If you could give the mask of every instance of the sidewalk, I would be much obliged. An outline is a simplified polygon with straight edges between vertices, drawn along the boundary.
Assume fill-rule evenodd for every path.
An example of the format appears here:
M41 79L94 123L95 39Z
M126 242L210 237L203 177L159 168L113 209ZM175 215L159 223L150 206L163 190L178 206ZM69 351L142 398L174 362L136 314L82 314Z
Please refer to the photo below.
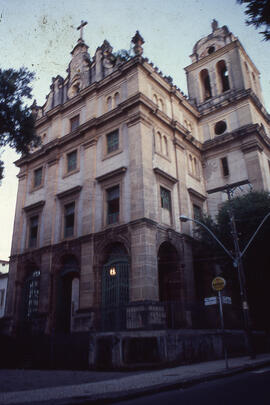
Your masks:
M50 401L54 404L61 403L61 405L66 404L82 404L86 401L89 403L93 402L102 404L110 400L128 398L149 393L153 393L172 388L183 387L204 381L218 378L261 367L270 364L270 354L263 354L252 360L248 357L242 357L229 359L229 370L225 370L225 364L224 360L220 360L189 365L180 366L156 371L126 373L122 372L103 373L101 372L51 371L19 370L0 370L1 384L1 391L5 390L4 384L10 382L16 390L16 378L30 379L36 388L11 392L0 392L0 404L10 404L31 403L45 401ZM37 375L43 381L38 383ZM57 382L62 385L55 386Z

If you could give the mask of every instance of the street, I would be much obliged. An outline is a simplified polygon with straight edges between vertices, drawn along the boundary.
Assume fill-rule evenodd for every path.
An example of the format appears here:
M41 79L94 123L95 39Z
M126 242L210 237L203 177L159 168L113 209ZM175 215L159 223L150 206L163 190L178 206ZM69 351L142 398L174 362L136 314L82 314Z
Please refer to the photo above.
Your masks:
M270 367L265 368L240 374L233 376L199 384L188 388L164 392L157 394L117 403L123 405L179 405L237 405L241 404L250 405L270 405L270 393L269 389L270 381Z

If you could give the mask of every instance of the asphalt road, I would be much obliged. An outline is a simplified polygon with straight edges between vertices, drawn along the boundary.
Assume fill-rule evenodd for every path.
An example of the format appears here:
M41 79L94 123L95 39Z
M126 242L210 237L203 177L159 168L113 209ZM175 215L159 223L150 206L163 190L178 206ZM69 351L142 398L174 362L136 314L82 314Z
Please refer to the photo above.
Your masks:
M131 400L118 402L119 405L270 405L270 367L256 370L217 380L203 383L183 389L164 392Z

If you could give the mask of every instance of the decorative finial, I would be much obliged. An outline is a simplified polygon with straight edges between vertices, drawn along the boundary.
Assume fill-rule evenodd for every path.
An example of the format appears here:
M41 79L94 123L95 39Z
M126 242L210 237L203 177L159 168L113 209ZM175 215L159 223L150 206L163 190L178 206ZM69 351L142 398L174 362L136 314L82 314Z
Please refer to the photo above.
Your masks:
M88 22L81 20L81 24L77 27L77 30L80 30L80 38L79 36L78 42L83 42L83 27L88 24Z
M218 21L215 19L213 19L212 22L211 27L212 25L212 32L213 32L218 29Z
M137 30L133 38L132 39L132 43L133 41L134 45L133 49L136 56L141 56L143 54L143 50L142 45L143 45L145 41L144 40L140 34L138 30Z

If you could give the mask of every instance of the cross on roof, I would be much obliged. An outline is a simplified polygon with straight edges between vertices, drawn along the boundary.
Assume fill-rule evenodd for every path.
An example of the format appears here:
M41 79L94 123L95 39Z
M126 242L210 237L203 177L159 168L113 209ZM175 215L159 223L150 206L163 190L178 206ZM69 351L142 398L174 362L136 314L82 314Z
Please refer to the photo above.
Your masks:
M83 42L83 27L88 24L88 22L81 20L81 24L77 27L77 30L80 30L80 36L79 40L82 40Z

